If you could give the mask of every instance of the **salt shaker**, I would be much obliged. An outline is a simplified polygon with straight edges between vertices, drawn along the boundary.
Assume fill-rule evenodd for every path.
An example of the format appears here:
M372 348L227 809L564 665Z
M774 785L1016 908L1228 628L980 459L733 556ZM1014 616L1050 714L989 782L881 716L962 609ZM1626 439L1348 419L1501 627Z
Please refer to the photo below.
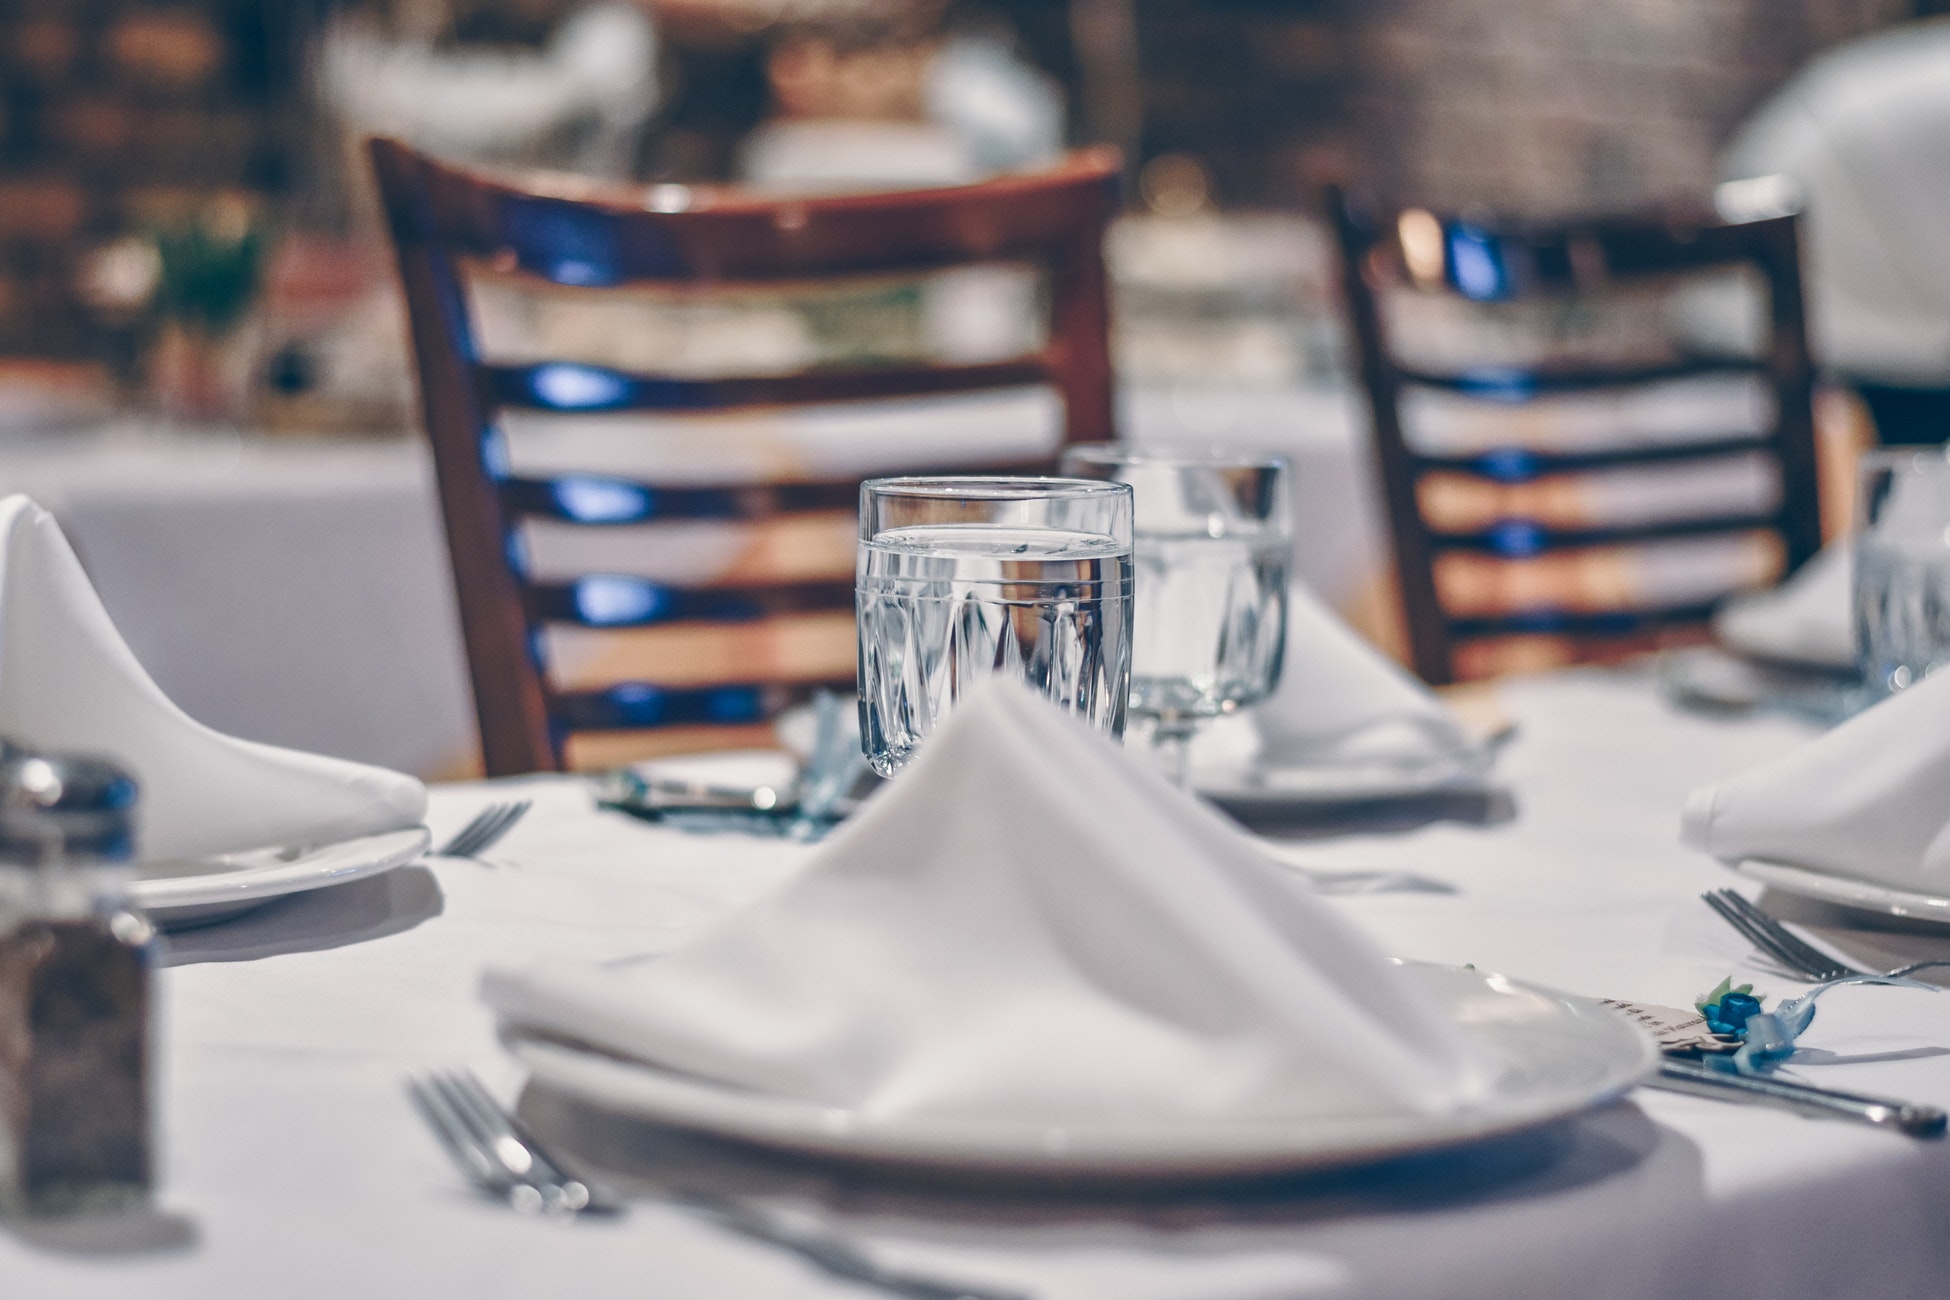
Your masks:
M121 1208L142 1200L151 1182L149 1072L153 927L128 907L136 783L115 765L89 758L34 755L0 748L0 1213L46 1215Z

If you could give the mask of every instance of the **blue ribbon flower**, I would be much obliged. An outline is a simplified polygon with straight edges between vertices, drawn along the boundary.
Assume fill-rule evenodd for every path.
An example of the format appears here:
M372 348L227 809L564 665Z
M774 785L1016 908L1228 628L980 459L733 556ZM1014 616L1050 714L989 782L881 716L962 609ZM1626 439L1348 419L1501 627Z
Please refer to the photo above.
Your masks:
M1797 1039L1813 1021L1818 997L1827 990L1845 984L1871 983L1939 991L1935 986L1897 975L1851 975L1820 983L1801 996L1781 1002L1771 1013L1763 1009L1763 997L1753 994L1751 984L1733 987L1728 979L1695 1003L1713 1033L1740 1039L1742 1046L1717 1067L1749 1075L1767 1074L1792 1057Z

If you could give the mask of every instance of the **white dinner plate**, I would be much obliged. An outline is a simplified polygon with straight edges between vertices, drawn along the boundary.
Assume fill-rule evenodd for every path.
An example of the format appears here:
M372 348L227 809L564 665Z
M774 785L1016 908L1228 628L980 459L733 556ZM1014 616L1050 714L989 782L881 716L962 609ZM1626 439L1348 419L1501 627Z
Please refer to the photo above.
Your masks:
M223 919L288 895L339 884L389 871L423 854L431 843L427 827L418 827L305 848L265 849L194 861L141 864L132 892L132 902L161 926L179 928Z
M1659 1055L1654 1041L1622 1016L1593 1002L1465 968L1406 963L1403 973L1453 1018L1499 1070L1491 1096L1471 1109L1455 1114L1306 1120L1187 1121L1150 1125L1072 1124L872 1117L804 1100L757 1093L507 1028L503 1033L510 1048L540 1081L596 1106L646 1120L806 1155L992 1176L1164 1180L1262 1175L1361 1163L1468 1142L1566 1117L1614 1100L1656 1070Z
M1767 860L1751 859L1732 865L1735 871L1785 892L1885 915L1950 925L1950 897L1902 890L1891 886L1819 872Z

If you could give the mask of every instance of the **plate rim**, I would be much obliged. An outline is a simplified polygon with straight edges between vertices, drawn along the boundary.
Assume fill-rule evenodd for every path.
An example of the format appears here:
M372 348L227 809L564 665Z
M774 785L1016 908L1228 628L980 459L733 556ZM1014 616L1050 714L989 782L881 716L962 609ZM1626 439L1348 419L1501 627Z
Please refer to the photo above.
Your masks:
M1084 1126L972 1120L873 1119L811 1101L762 1094L677 1074L503 1024L501 1040L537 1081L604 1110L740 1143L852 1164L915 1168L977 1176L1046 1176L1066 1179L1175 1180L1265 1175L1344 1167L1433 1151L1520 1131L1583 1113L1623 1096L1657 1069L1659 1050L1648 1034L1594 1000L1490 972L1438 963L1402 962L1447 977L1466 974L1494 992L1524 991L1556 1003L1563 1023L1616 1026L1601 1031L1620 1045L1599 1080L1574 1088L1566 1085L1442 1116L1389 1116L1323 1121L1275 1119L1171 1125Z
M1338 786L1329 784L1311 789L1284 788L1250 783L1240 779L1247 770L1271 772L1336 772L1332 766L1235 764L1192 768L1189 784L1196 793L1221 803L1271 807L1328 806L1450 794L1482 794L1498 788L1492 773L1461 769L1431 770L1387 780L1346 781Z
M1748 858L1725 864L1734 872L1776 888L1822 901L1906 919L1950 925L1950 894L1933 895L1852 877L1817 871L1770 859Z
M296 859L203 874L134 880L129 892L133 902L147 912L238 903L308 891L383 873L422 855L431 844L431 831L423 824L311 846ZM360 845L371 845L370 850L335 867L321 864L321 860L342 855ZM211 861L226 855L212 855Z

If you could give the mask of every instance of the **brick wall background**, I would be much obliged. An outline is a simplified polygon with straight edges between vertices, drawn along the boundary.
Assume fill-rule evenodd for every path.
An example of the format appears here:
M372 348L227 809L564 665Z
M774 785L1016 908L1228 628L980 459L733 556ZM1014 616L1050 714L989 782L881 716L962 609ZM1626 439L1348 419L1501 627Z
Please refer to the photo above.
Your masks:
M1224 200L1283 206L1301 201L1311 169L1330 160L1387 197L1447 207L1482 205L1544 211L1627 204L1694 191L1710 183L1718 150L1744 117L1807 58L1844 40L1943 6L1936 0L1133 0L1142 68L1146 154L1183 149L1208 161ZM1073 80L1076 65L1062 6L1035 0L988 0L1013 22L1038 60Z
M1912 15L1911 0L1367 0L1348 24L1349 54L1357 72L1343 115L1344 144L1356 166L1382 187L1436 206L1494 205L1524 210L1611 206L1697 191L1713 179L1716 153L1744 117L1809 57L1834 44Z
M306 0L148 0L0 0L0 352L83 357L100 347L97 324L78 300L74 276L81 251L120 232L171 219L220 189L272 195L286 187L290 166L295 51L288 22Z
M1292 207L1307 202L1307 176L1332 161L1384 196L1454 207L1485 205L1539 211L1625 204L1702 189L1711 179L1715 154L1744 115L1808 57L1833 44L1935 7L1942 0L1129 0L1137 33L1142 155L1187 151L1209 165L1222 204ZM73 288L79 252L223 188L287 197L304 182L301 35L341 0L0 0L0 354L87 355L101 340ZM1076 88L1080 65L1064 0L965 0L962 16L1009 23L1027 54ZM507 9L537 31L580 0L467 0L477 10ZM761 86L700 64L692 76L751 97Z

